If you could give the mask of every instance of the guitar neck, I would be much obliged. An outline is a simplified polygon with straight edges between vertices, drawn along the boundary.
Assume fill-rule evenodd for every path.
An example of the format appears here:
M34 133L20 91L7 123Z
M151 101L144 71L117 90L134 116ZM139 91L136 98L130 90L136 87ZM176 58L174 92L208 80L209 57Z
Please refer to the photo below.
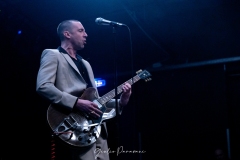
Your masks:
M109 101L116 96L115 93L115 89L112 90L106 94L102 96L102 97L98 99L98 102L103 105ZM117 87L117 95L121 93L122 93L122 86L126 83L130 83L128 84L132 85L141 79L137 74L136 76L135 76L124 83L122 84Z

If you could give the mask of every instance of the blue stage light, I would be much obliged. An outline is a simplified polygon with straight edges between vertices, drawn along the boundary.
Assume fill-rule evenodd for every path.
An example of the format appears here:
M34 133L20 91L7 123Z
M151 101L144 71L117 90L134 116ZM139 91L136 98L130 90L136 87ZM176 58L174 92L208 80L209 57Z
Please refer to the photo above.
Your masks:
M18 34L21 34L23 32L20 30L19 29Z
M106 81L100 78L95 78L95 83L97 87L101 87L106 85Z

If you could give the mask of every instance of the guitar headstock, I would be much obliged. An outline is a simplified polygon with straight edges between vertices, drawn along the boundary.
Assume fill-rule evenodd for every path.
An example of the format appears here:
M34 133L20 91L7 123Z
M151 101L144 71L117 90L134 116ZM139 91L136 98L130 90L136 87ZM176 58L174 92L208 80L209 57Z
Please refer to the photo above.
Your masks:
M141 69L136 72L136 73L140 78L145 80L147 82L153 79L149 78L151 75L147 70L142 71Z

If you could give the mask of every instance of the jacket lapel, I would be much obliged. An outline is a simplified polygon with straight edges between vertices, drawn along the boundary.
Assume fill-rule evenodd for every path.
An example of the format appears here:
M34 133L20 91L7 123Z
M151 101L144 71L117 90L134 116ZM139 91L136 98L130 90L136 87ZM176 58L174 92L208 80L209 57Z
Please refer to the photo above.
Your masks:
M78 72L80 76L81 75L78 69L77 68L77 67L68 54L65 54L61 52L61 53L67 61L77 72L77 74Z

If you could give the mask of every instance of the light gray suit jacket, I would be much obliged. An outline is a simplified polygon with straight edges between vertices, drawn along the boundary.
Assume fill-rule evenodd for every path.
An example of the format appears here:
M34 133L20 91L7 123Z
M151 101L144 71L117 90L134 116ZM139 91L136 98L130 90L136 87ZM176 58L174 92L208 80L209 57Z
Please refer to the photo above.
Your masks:
M87 84L80 72L78 71L77 67L68 54L60 52L58 49L45 49L42 53L41 57L40 66L37 77L36 90L38 94L50 101L50 103L55 104L60 107L61 106L71 111L73 108L77 99L78 99L86 88ZM92 86L97 90L92 69L90 65L86 60L82 59L85 66L87 70ZM115 108L115 99L113 99L105 105L109 108ZM122 111L122 108L119 104L119 115ZM97 91L97 96L99 96Z
M87 84L78 70L75 64L72 60L68 54L62 53L57 49L46 49L42 52L39 71L37 77L37 82L36 91L42 96L48 99L52 103L62 106L71 110L73 107L76 101L81 95L86 88ZM93 87L96 88L93 72L91 66L86 60L82 60L86 68L91 82Z

